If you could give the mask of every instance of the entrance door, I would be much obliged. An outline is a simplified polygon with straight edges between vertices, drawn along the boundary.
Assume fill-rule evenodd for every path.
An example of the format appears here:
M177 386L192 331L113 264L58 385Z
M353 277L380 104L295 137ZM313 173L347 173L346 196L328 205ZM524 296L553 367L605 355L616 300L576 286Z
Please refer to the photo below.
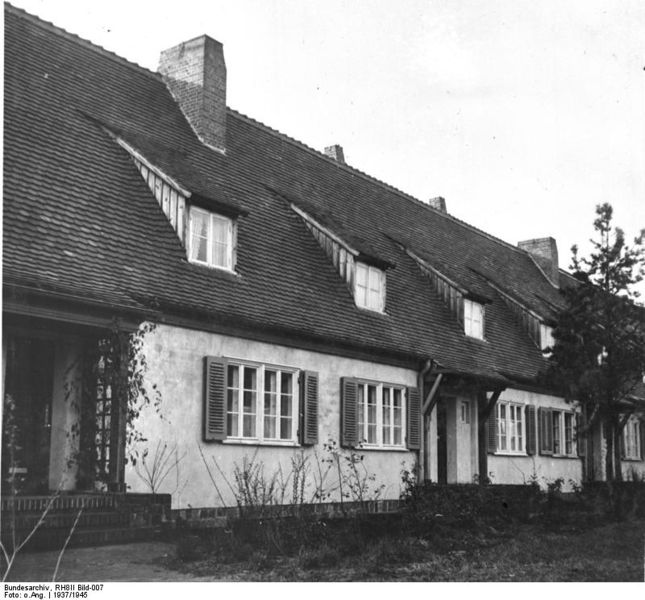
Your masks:
M446 402L444 398L439 398L436 406L437 422L437 471L438 483L443 484L447 484L447 427Z
M31 494L48 492L48 481L50 453L54 355L54 348L51 342L36 339L14 338L8 341L6 361L5 388L3 425L2 479L7 482L13 474L18 492Z

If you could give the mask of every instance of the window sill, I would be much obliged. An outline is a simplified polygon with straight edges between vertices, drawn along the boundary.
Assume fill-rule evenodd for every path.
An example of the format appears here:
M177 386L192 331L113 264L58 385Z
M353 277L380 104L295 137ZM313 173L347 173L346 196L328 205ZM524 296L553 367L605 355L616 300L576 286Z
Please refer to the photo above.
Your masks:
M300 445L298 442L290 440L261 440L259 439L227 437L222 443L229 445L257 446L270 447L299 447Z
M481 338L474 336L471 335L464 332L464 336L469 340L475 341L477 343L484 345L488 345L489 343L487 339L485 338Z
M409 450L404 446L382 446L362 444L354 449L357 451L368 451L403 452L412 452Z
M640 457L621 457L621 460L627 462L643 462L645 459L644 459Z
M223 273L236 276L237 272L233 269L228 269L230 268L215 265L211 265L207 263L205 263L187 258L188 264L211 271Z
M372 309L355 305L357 309L363 313L370 314L368 315L373 315L385 317L389 317L389 316L386 311L381 311L376 309Z
M522 451L497 450L499 451L495 451L494 455L497 456L501 456L522 457L528 457L527 453L523 451Z

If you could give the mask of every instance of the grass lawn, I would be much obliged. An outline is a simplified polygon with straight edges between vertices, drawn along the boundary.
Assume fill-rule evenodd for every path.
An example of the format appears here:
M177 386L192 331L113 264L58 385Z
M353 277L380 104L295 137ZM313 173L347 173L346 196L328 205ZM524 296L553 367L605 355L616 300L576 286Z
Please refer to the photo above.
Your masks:
M501 532L491 527L483 528L476 532L464 528L444 527L423 538L413 536L386 538L345 551L322 544L318 548L305 550L292 557L274 557L255 551L243 562L224 562L222 558L213 556L190 562L182 562L177 559L169 559L165 567L198 576L207 575L220 580L243 581L568 581L644 581L645 521L641 519L589 527L550 527L522 524Z

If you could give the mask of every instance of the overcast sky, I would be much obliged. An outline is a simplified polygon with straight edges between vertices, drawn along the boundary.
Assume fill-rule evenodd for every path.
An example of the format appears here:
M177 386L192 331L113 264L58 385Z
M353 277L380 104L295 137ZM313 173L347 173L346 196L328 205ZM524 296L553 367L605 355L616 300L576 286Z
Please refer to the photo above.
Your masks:
M583 246L591 234L595 205L608 200L614 206L616 219L631 239L645 224L645 1L425 0L182 0L154 2L131 0L12 0L13 4L155 71L160 50L205 33L223 42L228 72L228 105L317 149L336 143L343 145L347 163L422 200L443 195L452 214L509 242L552 235L558 241L561 267L569 267L571 244Z

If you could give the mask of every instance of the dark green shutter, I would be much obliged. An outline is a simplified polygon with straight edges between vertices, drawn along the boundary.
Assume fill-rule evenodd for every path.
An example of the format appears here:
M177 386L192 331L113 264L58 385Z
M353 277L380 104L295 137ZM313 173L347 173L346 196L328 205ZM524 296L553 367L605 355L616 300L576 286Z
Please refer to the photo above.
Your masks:
M218 357L205 357L204 363L205 367L204 380L204 440L209 441L220 441L226 439L226 371L227 363L226 359Z
M491 411L486 423L487 434L487 453L493 454L497 451L498 435L497 410L497 405Z
M553 455L553 430L552 409L542 407L538 409L539 435L539 453L543 455Z
M357 401L357 381L351 378L341 378L341 446L351 448L358 446L358 424Z
M639 427L640 439L640 454L641 460L645 460L645 421L641 419Z
M302 445L315 445L318 441L318 373L310 371L302 371L300 377L300 390L302 418L300 440Z
M577 452L578 456L582 457L586 456L587 444L587 440L586 436L581 433L584 426L584 419L582 414L576 412L576 425L575 438L577 446Z
M527 429L526 438L526 450L528 455L536 455L536 407L530 404L526 409L526 425Z
M420 393L418 388L407 388L407 448L411 450L419 450L421 447L421 401Z

